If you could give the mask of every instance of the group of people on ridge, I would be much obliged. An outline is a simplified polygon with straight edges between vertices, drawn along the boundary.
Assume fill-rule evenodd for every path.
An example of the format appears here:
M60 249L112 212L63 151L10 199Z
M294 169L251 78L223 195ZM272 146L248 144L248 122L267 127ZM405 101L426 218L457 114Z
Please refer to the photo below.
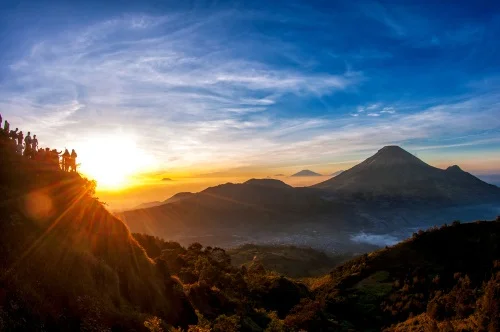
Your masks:
M16 153L25 157L51 166L55 168L61 169L66 172L76 172L77 168L76 160L77 154L73 148L71 154L66 148L64 153L55 149L45 148L38 148L38 140L36 135L31 136L31 132L28 132L26 136L17 128L14 130L10 130L10 124L6 119L2 130L1 124L3 120L0 113L0 134L3 136L8 138L12 147Z

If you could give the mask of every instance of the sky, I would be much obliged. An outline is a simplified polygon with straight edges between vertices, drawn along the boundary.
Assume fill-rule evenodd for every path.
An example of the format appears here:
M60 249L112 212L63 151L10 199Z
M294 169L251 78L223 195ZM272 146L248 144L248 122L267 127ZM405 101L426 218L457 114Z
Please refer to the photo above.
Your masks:
M76 148L84 171L99 178L110 176L119 167L138 184L167 185L161 178L188 179L290 175L302 169L310 169L325 174L348 168L370 156L385 145L397 144L438 168L456 164L476 174L500 174L500 3L493 1L440 1L435 3L418 1L121 1L7 1L0 3L0 113L15 127L37 134L41 146Z

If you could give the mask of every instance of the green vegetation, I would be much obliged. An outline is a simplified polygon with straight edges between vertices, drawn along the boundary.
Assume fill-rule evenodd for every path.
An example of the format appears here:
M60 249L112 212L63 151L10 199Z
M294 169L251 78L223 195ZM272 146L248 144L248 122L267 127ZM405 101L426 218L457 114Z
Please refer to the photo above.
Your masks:
M266 270L274 271L280 274L295 278L308 277L317 277L328 273L331 269L348 260L353 258L352 254L329 254L310 248L282 245L261 245L247 244L237 248L228 250L228 253L231 258L232 263L236 266L248 266L252 264L256 261L263 265Z

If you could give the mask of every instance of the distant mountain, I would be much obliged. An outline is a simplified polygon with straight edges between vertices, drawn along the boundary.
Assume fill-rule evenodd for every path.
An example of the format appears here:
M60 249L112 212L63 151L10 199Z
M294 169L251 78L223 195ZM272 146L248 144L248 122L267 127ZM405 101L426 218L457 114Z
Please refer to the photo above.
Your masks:
M444 203L480 202L491 201L500 203L500 188L486 183L468 173L463 171L457 166L452 166L445 170L433 167L427 164L398 146L387 146L379 150L376 154L348 170L333 178L311 187L330 191L340 194L352 194L373 197L391 197L399 199L423 200Z
M152 201L154 202L149 202L143 203L135 207L134 209L143 209L152 207L157 206L164 204L164 202L158 201Z
M339 175L344 172L344 170L340 170L338 171L337 171L331 174L331 176L335 176L334 177Z
M353 216L348 216L351 210L344 202L337 203L324 199L322 191L309 188L294 188L281 181L272 179L252 179L244 183L238 184L228 183L208 188L198 193L188 194L181 199L173 201L169 199L167 204L145 209L126 211L117 214L129 227L132 232L152 234L169 238L187 244L197 241L219 246L233 246L237 241L250 242L251 238L260 234L268 234L285 230L290 231L292 227L297 227L299 233L303 230L303 223L310 219L316 221L324 218L331 226L346 227L353 227L358 224Z
M429 165L399 147L391 146L383 148L370 158L333 178L312 187L292 187L277 179L252 179L240 184L228 183L208 188L198 193L183 193L176 195L160 206L123 212L117 215L129 226L131 231L167 237L187 245L196 241L223 247L233 247L239 244L258 241L274 241L278 238L293 238L294 243L322 248L332 248L352 251L355 245L347 233L364 231L379 234L399 231L399 236L414 227L428 226L448 220L471 220L495 217L500 205L500 188L486 183L455 166L442 170ZM363 246L374 245L365 240Z
M267 187L282 188L292 188L291 186L279 180L273 179L251 179L247 181L246 180L245 184L261 186Z
M310 170L302 170L290 176L294 177L298 177L315 176L321 176L321 174L314 172Z
M171 203L179 201L193 196L194 194L190 192L181 192L174 195L168 199L163 202L163 204L167 203Z

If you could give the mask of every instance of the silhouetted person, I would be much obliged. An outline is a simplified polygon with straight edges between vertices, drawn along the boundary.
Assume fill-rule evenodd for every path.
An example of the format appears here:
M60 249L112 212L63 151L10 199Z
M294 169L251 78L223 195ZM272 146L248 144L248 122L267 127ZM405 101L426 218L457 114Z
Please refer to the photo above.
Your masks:
M31 134L31 132L28 132L27 135L24 140L25 142L25 144L27 144L31 145L32 141Z
M4 127L4 131L8 136L10 133L10 123L6 120L5 119Z
M76 172L76 162L77 154L73 148L71 154L70 158L71 160L71 165L70 163L72 170L70 171L75 172Z
M20 131L17 135L18 145L22 145L23 143L23 141L24 135L22 131Z
M32 142L31 133L29 132L28 131L27 135L24 140L25 144L24 156L31 158L32 156Z
M38 147L38 141L36 137L36 135L33 136L32 145L32 149L34 152L37 151Z
M14 130L10 131L10 138L16 141L17 141L18 133L18 128L17 128Z
M71 156L68 150L69 149L65 149L65 150L62 156L62 167L65 172L69 171L70 164L70 160Z

